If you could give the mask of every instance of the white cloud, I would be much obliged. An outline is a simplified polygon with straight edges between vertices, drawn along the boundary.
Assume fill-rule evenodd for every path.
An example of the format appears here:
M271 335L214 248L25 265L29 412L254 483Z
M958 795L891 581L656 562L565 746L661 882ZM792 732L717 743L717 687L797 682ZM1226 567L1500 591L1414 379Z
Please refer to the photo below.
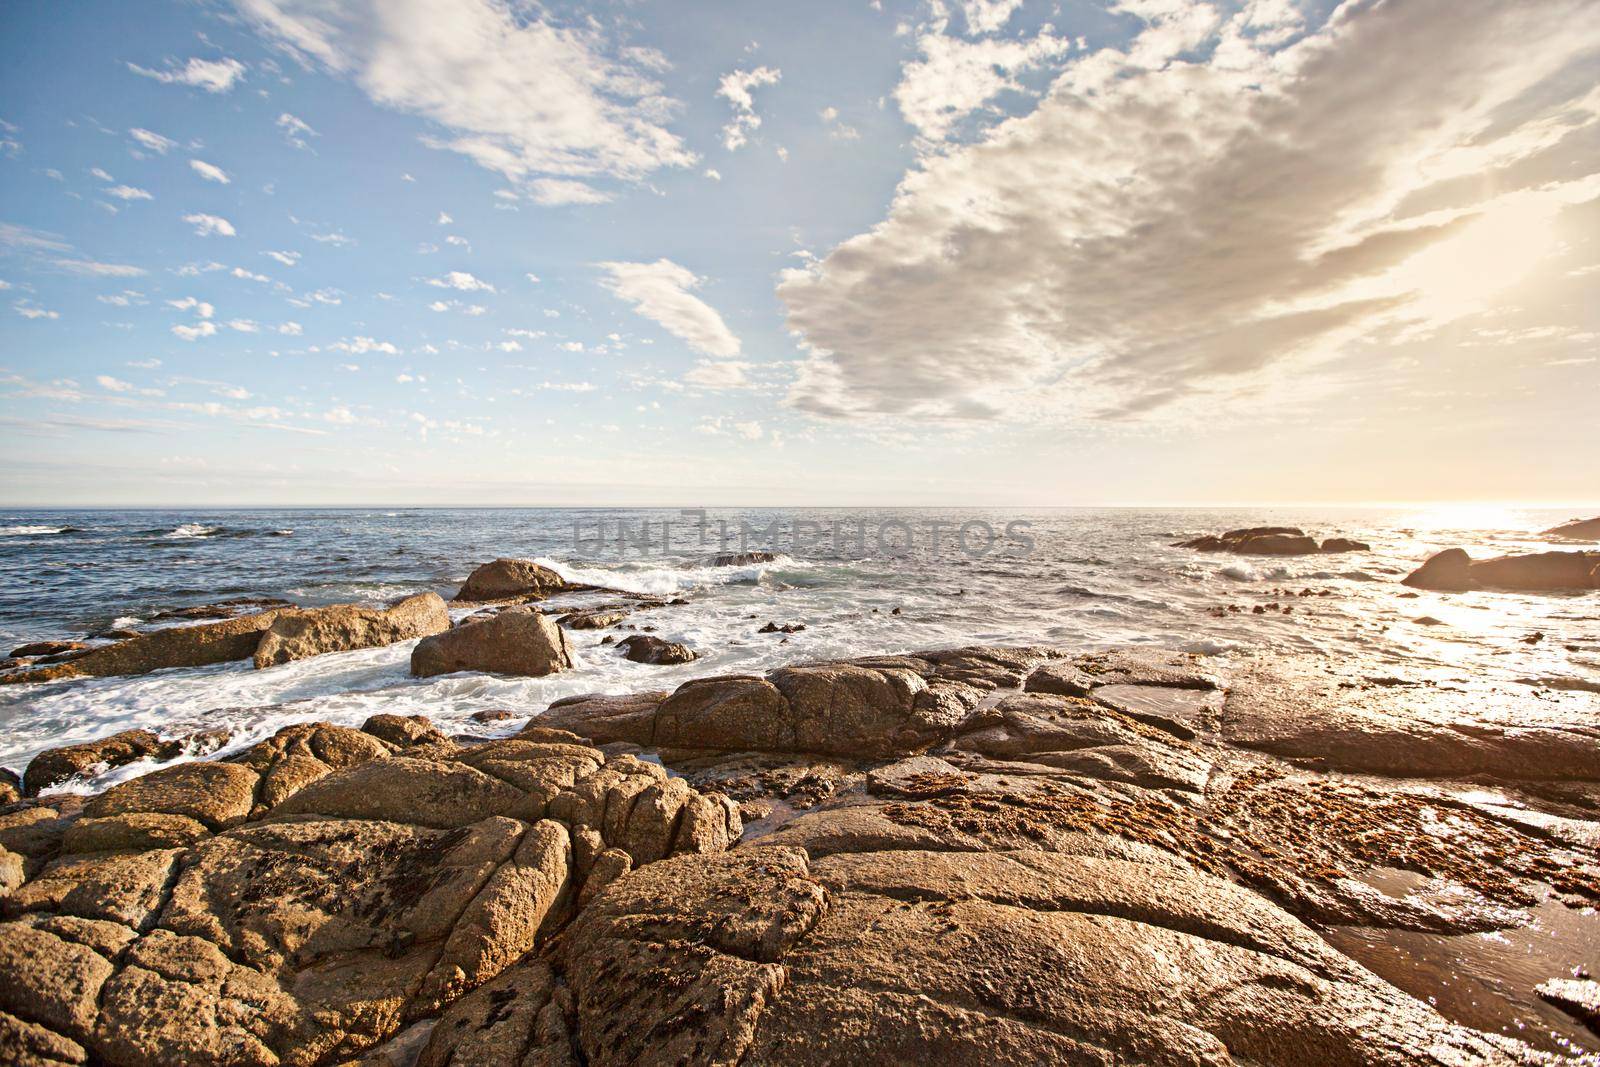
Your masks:
M440 278L428 279L427 284L436 287L453 289L463 291L479 291L496 292L494 286L477 278L469 272L459 271L450 271Z
M301 257L301 253L288 251L267 251L263 253L285 266L293 267L297 264Z
M193 310L197 316L203 319L211 319L214 314L214 308L211 303L201 301L194 297L190 296L179 299L167 300L168 305L178 310Z
M403 4L380 0L234 0L244 17L284 48L354 82L376 103L437 122L449 132L425 143L462 154L518 183L543 175L639 179L662 167L692 165L695 157L663 124L674 107L648 72L659 67L658 54L640 49L612 58L597 24L558 26L540 17L539 9L492 0L415 0Z
M147 272L142 268L131 265L100 262L91 260L62 258L52 261L57 267L69 273L99 277L134 277L143 275Z
M690 291L701 285L701 280L685 267L664 258L653 263L607 262L598 265L611 275L603 284L616 295L633 304L639 314L655 322L699 351L711 356L730 357L740 354L740 343L717 312Z
M164 154L177 145L176 141L143 128L131 128L128 132L132 138L144 148L159 154Z
M707 168L702 175L710 180L719 182L723 180L720 172L714 168Z
M906 65L893 95L903 115L925 139L942 140L957 124L1004 91L1022 89L1014 76L1071 50L1071 42L1046 31L1029 40L990 39L971 41L945 35L942 21L918 38L921 58Z
M258 323L252 320L246 319L234 319L227 322L228 327L236 332L251 333L256 333L260 331L260 327Z
M13 307L16 313L27 319L33 320L42 319L59 319L59 312L42 308L30 300L23 299L14 303Z
M436 225L447 225L453 222L453 218L446 213L441 211L436 221Z
M578 204L595 204L608 202L612 199L611 195L584 182L570 179L542 178L528 182L528 196L543 206L556 206Z
M686 384L715 390L749 388L754 384L746 377L746 372L753 364L734 360L699 360L683 378Z
M215 235L232 237L236 235L236 230L228 220L214 215L197 213L183 216L183 221L187 222L194 226L196 235L201 236L210 236Z
M171 331L182 340L193 341L200 337L208 337L217 334L217 328L215 323L209 320L202 320L192 325L177 324L171 327Z
M118 185L105 190L106 194L124 201L143 200L153 200L153 195L146 190L128 185Z
M1394 339L1420 336L1553 260L1578 208L1600 197L1600 100L1579 67L1600 50L1600 24L1586 0L1509 5L1493 0L1413 0L1404 4L1344 4L1324 25L1286 36L1281 18L1256 19L1255 5L1224 22L1208 4L1164 0L1122 6L1147 22L1130 44L1073 59L1034 111L991 128L977 143L931 154L905 176L884 221L785 277L779 287L790 325L811 352L788 398L803 410L830 415L1027 416L1134 415L1184 399L1204 410L1336 354L1376 361ZM1424 54L1451 56L1445 65L1417 61Z
M148 69L128 62L129 69L138 74L171 84L181 84L202 89L211 93L221 93L230 90L243 75L246 69L245 65L234 59L225 57L219 60L206 60L192 57L183 67L173 69L170 63L167 70L161 71Z
M250 280L265 283L272 281L269 277L261 274L252 272L242 267L235 267L229 272L232 277L244 280Z
M189 164L191 168L204 179L210 181L222 184L229 184L231 179L223 169L212 164L198 159L191 159Z
M339 406L331 409L323 414L323 419L328 422L341 425L352 425L358 422L357 418L347 406Z
M722 416L704 418L694 429L696 432L712 436L734 436L751 441L760 439L764 430L758 421L738 421Z
M470 243L466 239L456 235L448 235L444 238L447 244L458 247L470 247Z
M92 176L104 182L110 183L115 181L114 177L102 168L98 167L92 167L89 172Z
M830 106L823 109L820 113L820 117L824 125L828 127L830 136L840 140L855 140L860 138L859 130L854 127L839 121L840 115L837 108Z
M733 108L734 116L723 128L723 142L726 149L733 151L747 143L749 135L761 125L761 117L756 113L752 92L756 88L777 83L781 77L781 70L763 66L749 71L736 70L725 75L720 79L716 95L727 100Z
M1023 0L959 0L959 6L963 14L968 32L977 35L997 32L1006 24L1017 9L1022 6Z
M275 123L287 141L296 148L305 149L309 147L308 138L319 136L318 132L302 120L292 114L285 112L280 114Z
M287 321L277 326L277 332L282 335L293 336L300 336L303 332L303 327L297 322L291 321Z
M396 355L400 354L398 347L388 341L379 341L371 337L359 336L345 339L328 346L331 350L344 352L353 355L358 355L370 353L378 353L390 355Z

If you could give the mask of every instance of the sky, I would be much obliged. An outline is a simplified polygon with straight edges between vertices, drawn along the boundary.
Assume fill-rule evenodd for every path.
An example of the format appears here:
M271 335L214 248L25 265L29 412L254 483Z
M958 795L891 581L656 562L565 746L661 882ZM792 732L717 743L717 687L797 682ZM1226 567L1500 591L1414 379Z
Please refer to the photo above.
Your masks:
M530 3L523 0L12 0L0 10L0 498L5 506L333 505L1159 505L1477 501L1600 504L1600 0L867 0Z

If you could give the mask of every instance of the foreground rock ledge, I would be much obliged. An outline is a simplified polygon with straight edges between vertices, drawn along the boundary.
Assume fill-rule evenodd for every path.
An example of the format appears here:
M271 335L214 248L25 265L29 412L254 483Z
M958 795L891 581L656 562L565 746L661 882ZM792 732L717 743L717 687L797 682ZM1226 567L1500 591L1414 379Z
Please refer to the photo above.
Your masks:
M1053 648L972 648L786 667L763 675L697 679L672 691L562 701L508 739L468 745L440 736L424 719L377 715L361 728L297 725L227 761L173 765L90 798L22 802L0 816L0 882L10 887L0 928L0 1045L23 1063L385 1065L955 1063L1463 1065L1583 1063L1453 1021L1448 997L1390 985L1332 946L1345 925L1437 936L1521 928L1553 889L1558 908L1600 902L1600 729L1577 696L1528 701L1482 683L1370 677L1282 657L1226 663L1142 650L1075 656ZM1553 969L1521 992L1580 1029L1585 995Z

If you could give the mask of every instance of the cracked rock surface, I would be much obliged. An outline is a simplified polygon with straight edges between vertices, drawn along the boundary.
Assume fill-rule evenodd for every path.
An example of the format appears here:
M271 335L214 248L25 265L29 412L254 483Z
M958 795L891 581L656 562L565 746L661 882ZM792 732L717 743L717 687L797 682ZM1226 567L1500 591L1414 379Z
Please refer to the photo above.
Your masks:
M356 1064L372 1067L592 1064L901 1064L1402 1065L1597 1064L1592 970L1600 966L1600 737L1579 693L1528 701L1480 682L1365 677L1283 657L1223 661L1139 649L1080 655L1053 648L972 648L789 666L763 675L695 679L671 691L565 699L498 741L447 739L421 717L375 716L362 729L302 723L225 760L172 764L89 799L49 795L0 808L0 1045L9 1064Z

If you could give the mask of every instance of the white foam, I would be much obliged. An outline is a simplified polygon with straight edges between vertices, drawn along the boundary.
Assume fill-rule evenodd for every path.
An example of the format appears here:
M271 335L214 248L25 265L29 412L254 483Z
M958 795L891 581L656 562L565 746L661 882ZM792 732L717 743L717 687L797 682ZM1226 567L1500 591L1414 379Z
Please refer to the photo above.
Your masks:
M178 526L163 536L169 539L184 539L208 537L221 532L221 527L210 527L197 523L185 523Z
M28 536L53 535L66 532L69 527L60 527L37 525L17 525L15 526L0 527L0 536Z
M771 562L741 566L657 566L623 563L615 567L583 566L542 557L533 561L552 570L569 582L600 586L643 595L671 595L702 587L757 582L771 569L807 569L811 564L778 554Z

